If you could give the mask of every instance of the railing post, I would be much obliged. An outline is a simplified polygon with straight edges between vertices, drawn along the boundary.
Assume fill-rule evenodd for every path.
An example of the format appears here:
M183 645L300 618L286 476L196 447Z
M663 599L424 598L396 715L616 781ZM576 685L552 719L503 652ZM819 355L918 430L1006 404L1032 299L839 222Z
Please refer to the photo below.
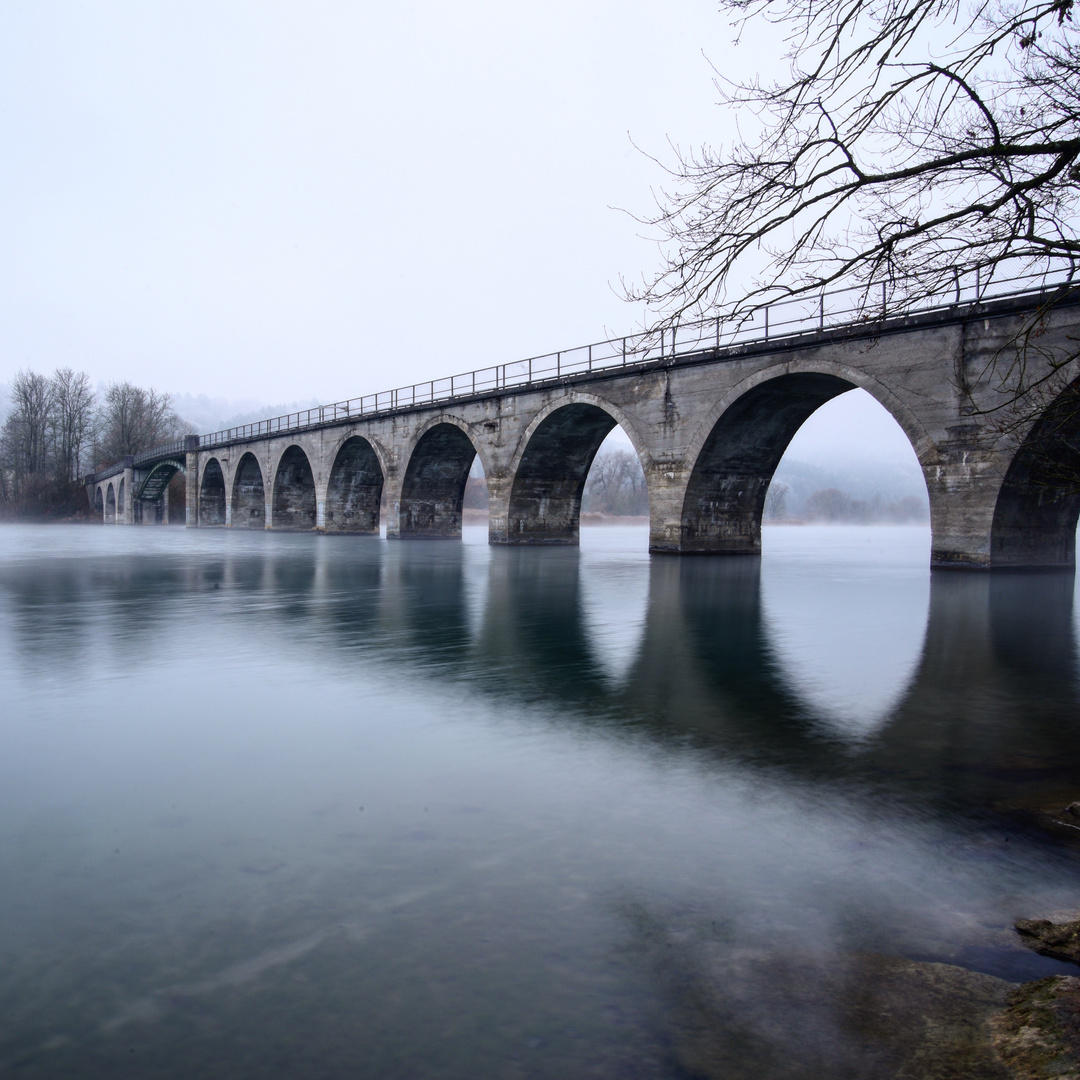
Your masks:
M561 377L561 350L557 354L557 362L556 371L557 377Z
M626 339L624 336L622 339L622 366L626 366Z
M824 292L822 292L819 302L819 330L823 330L824 324Z
M718 350L720 346L721 320L719 315L716 319L715 345Z
M528 374L527 372L528 381L531 385L533 379L532 372L532 358L530 357L527 362L528 366Z
M769 339L769 323L770 309L767 304L764 309L764 339L767 343Z
M587 370L591 373L592 369L592 343L588 347L588 366Z

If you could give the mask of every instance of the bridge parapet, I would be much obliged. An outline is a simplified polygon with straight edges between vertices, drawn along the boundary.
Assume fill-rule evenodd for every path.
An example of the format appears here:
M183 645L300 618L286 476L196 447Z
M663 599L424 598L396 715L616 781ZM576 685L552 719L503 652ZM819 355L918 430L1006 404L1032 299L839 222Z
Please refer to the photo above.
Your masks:
M460 536L461 501L472 458L480 455L491 500L489 539L494 543L577 543L582 488L598 445L617 423L631 439L645 468L650 500L650 551L759 554L764 499L777 464L801 423L826 400L859 386L873 395L905 430L922 465L930 498L935 564L974 567L997 565L1072 565L1072 550L1063 538L1075 525L1080 502L1053 490L1028 491L1031 468L1002 485L1018 451L989 418L1003 393L993 367L1039 312L1040 355L1066 357L1080 325L1080 296L1066 283L1023 278L1011 292L1000 282L969 300L960 288L948 302L867 318L865 304L844 307L834 298L766 308L732 328L715 320L600 343L301 411L159 447L132 460L124 491L143 492L149 472L165 464L184 462L188 525L374 532L382 519L390 536ZM124 469L120 463L92 478L95 502L109 519L107 485Z
M896 311L867 302L868 288L857 287L828 291L811 298L798 298L767 303L736 322L716 318L620 337L353 398L164 444L135 456L134 467L143 467L192 450L191 439L199 440L195 449L204 450L325 427L505 394L510 391L535 390L621 371L741 357L753 345L774 349L833 339L838 332L887 334L913 329L928 317L970 318L983 311L994 316L1009 308L1033 308L1072 288L1071 279L1051 280L1039 273L989 281L958 282L953 294L927 297ZM117 475L125 466L118 462L95 473L95 482Z

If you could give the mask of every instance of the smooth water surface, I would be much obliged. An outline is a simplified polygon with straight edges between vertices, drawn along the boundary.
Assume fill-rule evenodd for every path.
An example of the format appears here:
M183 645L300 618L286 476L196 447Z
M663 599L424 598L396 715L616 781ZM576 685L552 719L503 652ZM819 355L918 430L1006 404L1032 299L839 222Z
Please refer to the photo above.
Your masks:
M929 574L927 531L915 528L771 528L764 559L650 558L644 528L583 529L581 549L489 549L483 529L467 529L464 543L182 529L8 526L0 530L0 1074L31 1078L370 1077L374 1078L683 1077L687 995L717 972L748 1055L799 1033L797 1017L763 1020L749 971L784 957L877 954L944 961L1018 981L1060 969L1012 943L1010 920L1080 903L1080 873L1069 840L1037 828L1029 812L1080 797L1080 734L1072 575Z

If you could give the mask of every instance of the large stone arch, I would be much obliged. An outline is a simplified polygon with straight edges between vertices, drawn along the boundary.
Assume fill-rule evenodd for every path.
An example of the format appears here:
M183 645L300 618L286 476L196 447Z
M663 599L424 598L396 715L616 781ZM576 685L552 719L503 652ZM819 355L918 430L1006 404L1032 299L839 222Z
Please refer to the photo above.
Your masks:
M230 522L232 527L261 529L265 527L265 489L262 468L255 454L249 451L243 454L235 468L232 480L231 509Z
M224 475L221 464L215 456L206 461L201 470L198 506L199 519L198 523L200 527L213 527L224 526L226 522L226 488Z
M511 468L512 478L508 503L506 535L498 541L513 544L578 544L579 537L581 496L591 465L598 449L611 430L620 424L620 412L609 404L591 396L577 395L552 403L533 419L523 436ZM624 423L624 428L641 455L639 441L631 425ZM648 473L648 457L643 462Z
M104 519L106 523L116 523L117 519L117 506L114 485L110 482L107 486L104 502Z
M417 428L401 456L401 460L411 460L416 449L432 429L445 425L450 425L459 429L470 441L486 475L491 475L495 466L490 446L478 433L476 425L472 425L457 415L450 413L440 413L429 418ZM380 462L386 470L385 451L380 448Z
M681 508L678 550L689 553L759 554L761 550L761 521L766 495L776 468L794 435L813 413L831 399L858 387L868 391L890 414L906 434L924 471L938 460L937 446L909 410L878 382L862 373L838 364L820 364L809 370L803 365L767 369L733 387L701 425L688 447L686 459L689 472Z
M519 439L509 465L511 476L516 472L529 444L538 428L554 413L568 405L575 404L585 404L592 405L609 414L631 442L646 472L650 469L652 455L648 444L634 419L616 404L600 396L579 390L571 389L554 400L548 401L546 405L535 413Z
M335 454L328 481L324 506L324 526L327 532L343 532L367 534L378 534L380 525L380 510L384 480L384 471L377 452L370 440L360 435L353 435L344 441Z
M995 503L991 532L990 568L1069 568L1075 565L1076 534L1080 508L1080 493L1076 480L1080 473L1080 379L1076 379L1061 392L1030 428L1010 462Z
M312 530L316 527L317 501L314 475L308 455L302 447L294 443L286 448L278 459L273 482L272 525L274 529L302 531Z
M739 381L720 397L698 425L687 445L685 460L692 466L717 424L733 405L756 387L793 374L811 374L830 375L848 384L840 393L853 389L864 389L885 409L905 433L924 471L940 463L940 450L923 423L907 404L876 378L859 369L833 362L818 360L812 363L793 362L766 367Z
M397 535L402 538L460 538L461 532L463 498L469 472L478 449L465 425L455 418L443 416L435 419L423 428L413 445L403 477L397 515L398 521Z

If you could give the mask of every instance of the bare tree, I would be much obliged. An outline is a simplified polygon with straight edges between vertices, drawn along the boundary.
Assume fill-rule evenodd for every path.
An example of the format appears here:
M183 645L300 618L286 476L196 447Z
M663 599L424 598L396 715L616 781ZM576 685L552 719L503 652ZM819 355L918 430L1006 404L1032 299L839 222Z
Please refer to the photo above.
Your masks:
M648 513L648 498L645 475L639 459L635 453L625 449L603 450L595 457L588 476L583 494L583 510L619 516Z
M791 489L789 484L773 479L767 492L763 515L766 519L779 520L786 518L788 512L787 505L787 497Z
M127 455L134 455L187 433L188 427L175 413L169 395L136 386L128 382L110 384L106 390L98 421L98 438L95 455L99 462L113 462Z
M787 76L777 81L736 83L717 77L722 105L736 111L746 135L739 146L676 151L671 190L663 193L651 225L658 227L666 258L659 273L631 292L673 321L702 314L746 315L765 302L852 283L862 287L864 308L931 295L965 277L989 280L1005 268L1073 269L1080 250L1075 228L1080 190L1080 67L1072 0L988 0L970 6L953 0L723 0L741 34L752 20L774 24L787 43Z
M86 447L93 437L95 398L88 375L82 372L77 373L69 368L60 368L54 374L52 380L54 407L52 421L53 450L58 479L66 483L79 482Z
M27 477L45 473L50 465L51 428L55 410L55 394L50 380L46 377L30 371L19 371L9 387L12 407L3 427L3 459L9 471L16 491Z

